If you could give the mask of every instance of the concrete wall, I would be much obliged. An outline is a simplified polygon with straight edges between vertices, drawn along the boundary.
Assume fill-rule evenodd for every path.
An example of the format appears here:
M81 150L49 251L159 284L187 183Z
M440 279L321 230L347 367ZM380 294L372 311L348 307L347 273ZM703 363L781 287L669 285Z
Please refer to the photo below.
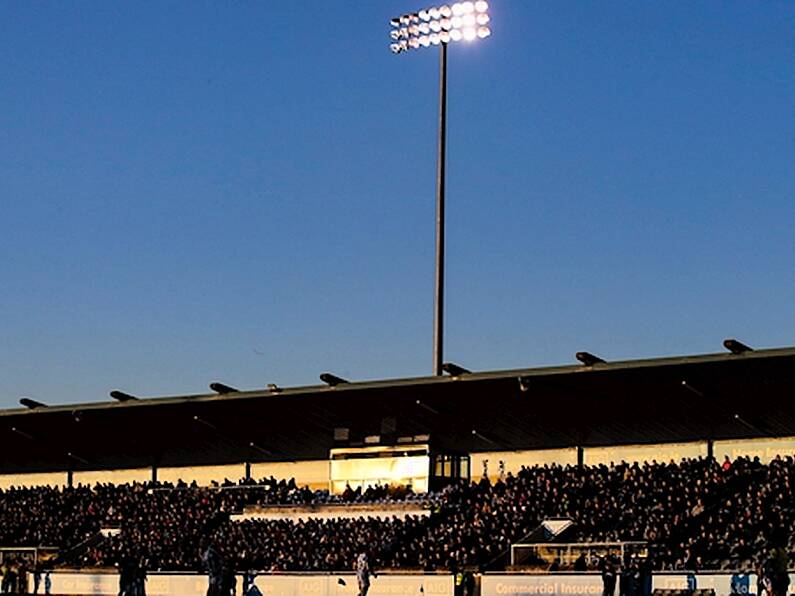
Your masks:
M522 451L496 451L472 453L470 457L470 471L472 479L482 478L485 462L487 463L488 475L491 479L499 478L499 465L502 460L505 465L505 472L511 472L515 474L524 466L537 466L546 464L577 465L577 448L566 448L564 449L530 450Z
M727 454L731 460L741 456L756 457L758 456L763 463L767 463L774 459L777 455L785 456L786 455L795 456L795 437L783 437L785 438L758 439L738 441L716 441L714 444L714 456L721 462Z
M300 485L306 485L314 489L329 489L329 460L314 460L312 461L278 462L251 463L251 476L255 479L273 476L277 479L283 479L296 478L296 482Z
M691 458L706 457L708 453L706 442L692 442L688 443L675 443L652 445L635 445L585 448L584 453L584 464L589 465L596 465L603 464L608 465L612 462L619 464L622 460L631 464L635 462L641 463L655 460L659 463L673 461L679 462L683 458Z
M312 461L251 463L251 476L256 479L273 476L278 479L296 478L298 485L308 485L313 488L329 488L329 462L325 460ZM236 482L245 476L246 470L245 462L231 465L213 466L164 467L156 469L158 481L175 483L181 479L188 483L195 481L202 486L209 486L212 481L221 482L226 478ZM152 477L152 468L87 471L74 471L73 476L73 485L84 484L108 483L119 484L150 481ZM12 486L67 486L68 476L66 471L45 473L0 474L0 489L6 489Z
M67 472L56 472L54 473L40 473L18 474L12 474L0 475L0 489L7 489L13 486L19 487L38 486L43 486L62 487L67 485Z
M152 480L152 472L151 468L140 468L136 469L129 469L98 471L82 471L73 473L73 486L80 484L92 486L99 483L126 484L136 482L146 482Z
M245 476L245 464L238 464L215 466L166 467L157 469L157 477L158 481L176 483L181 480L189 484L194 481L200 486L209 486L213 480L220 483L227 479L235 483Z

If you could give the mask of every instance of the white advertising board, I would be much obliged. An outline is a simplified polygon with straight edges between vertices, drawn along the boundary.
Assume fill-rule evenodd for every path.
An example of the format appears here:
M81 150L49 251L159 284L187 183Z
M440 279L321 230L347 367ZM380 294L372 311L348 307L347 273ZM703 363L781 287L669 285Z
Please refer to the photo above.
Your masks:
M329 575L262 575L255 578L255 584L264 596L290 596L299 595L322 596L357 596L358 588L355 576L351 574ZM454 596L454 578L449 575L379 575L371 579L371 586L368 596L409 595ZM57 572L50 575L52 583L50 593L54 595L90 595L117 596L119 589L119 577L114 573ZM149 574L146 586L147 596L204 596L207 591L208 581L206 576L190 574ZM29 577L29 591L33 592L33 578ZM242 590L242 578L238 577L238 591ZM44 593L42 581L39 592Z
M269 575L256 577L255 584L264 596L290 596L298 594L305 594L321 596L356 596L359 592L355 575L343 575L317 576L293 576ZM452 576L394 575L379 575L372 578L368 596L409 595L420 595L452 596L454 592L454 581Z
M516 596L581 595L602 594L603 590L601 576L597 574L539 574L537 575L483 575L481 581L481 596L507 595Z
M601 577L597 572L589 574L545 574L483 575L481 583L481 596L507 595L518 596L540 596L583 594L602 594L603 588ZM665 590L712 589L717 596L730 596L732 592L732 580L734 573L702 573L696 574L663 572L652 576L652 590ZM756 594L756 574L745 575L746 581L738 582L737 593ZM795 586L795 574L790 573L790 586ZM620 592L617 584L615 594Z
M119 578L117 574L112 573L55 572L50 574L51 586L50 593L54 595L111 595L116 596L119 592ZM150 574L146 583L146 592L148 596L168 596L180 594L187 596L207 594L207 576L189 574L181 575L173 574ZM28 576L29 592L33 593L33 576ZM44 577L42 579L38 593L44 593Z

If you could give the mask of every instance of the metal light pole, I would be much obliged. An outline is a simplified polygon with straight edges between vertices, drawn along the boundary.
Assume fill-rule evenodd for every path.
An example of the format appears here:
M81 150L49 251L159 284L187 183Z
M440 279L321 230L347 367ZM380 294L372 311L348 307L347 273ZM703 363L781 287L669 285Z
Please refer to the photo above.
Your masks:
M433 347L433 375L438 376L442 375L443 353L444 272L445 226L445 186L446 140L447 86L447 43L440 43L440 67L438 149L437 162L436 201L436 254L435 277L434 320Z
M447 79L447 47L450 42L471 41L488 37L492 33L489 27L488 2L481 0L476 2L463 2L426 9L391 19L392 28L390 32L392 53L399 54L412 49L426 48L437 44L440 48L439 115L436 191L436 250L433 349L433 374L439 376L443 374L444 281L446 145Z

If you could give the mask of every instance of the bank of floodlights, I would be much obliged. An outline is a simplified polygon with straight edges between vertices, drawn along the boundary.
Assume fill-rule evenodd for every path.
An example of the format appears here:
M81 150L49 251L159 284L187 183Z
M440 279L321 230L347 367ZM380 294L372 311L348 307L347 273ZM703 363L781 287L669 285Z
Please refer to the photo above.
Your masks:
M481 0L474 2L468 1L421 10L416 13L407 14L391 19L392 28L390 32L391 43L390 48L393 53L398 54L406 51L459 41L470 41L487 38L491 33L488 1Z

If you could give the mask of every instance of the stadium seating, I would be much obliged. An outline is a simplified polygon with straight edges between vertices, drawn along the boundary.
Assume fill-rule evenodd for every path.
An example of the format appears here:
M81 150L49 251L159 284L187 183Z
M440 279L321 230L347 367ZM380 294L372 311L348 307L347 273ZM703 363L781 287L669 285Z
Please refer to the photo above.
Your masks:
M65 489L29 488L0 491L0 546L56 546L66 549L84 542L104 528L120 528L119 534L88 544L77 560L82 567L114 566L127 556L144 557L150 570L200 570L199 548L211 538L239 570L349 570L358 551L370 549L376 567L447 569L504 567L508 550L548 517L568 517L575 521L578 541L648 541L656 569L751 569L777 543L792 551L795 544L793 496L795 465L791 456L766 463L746 458L720 463L712 459L695 459L672 463L619 464L610 466L548 466L527 468L493 483L486 480L452 485L441 492L420 496L383 487L336 496L296 486L295 481L226 482L217 487L153 484L79 486ZM382 518L233 521L231 514L272 505L323 505L357 502L376 504L408 500L430 508L431 514Z

